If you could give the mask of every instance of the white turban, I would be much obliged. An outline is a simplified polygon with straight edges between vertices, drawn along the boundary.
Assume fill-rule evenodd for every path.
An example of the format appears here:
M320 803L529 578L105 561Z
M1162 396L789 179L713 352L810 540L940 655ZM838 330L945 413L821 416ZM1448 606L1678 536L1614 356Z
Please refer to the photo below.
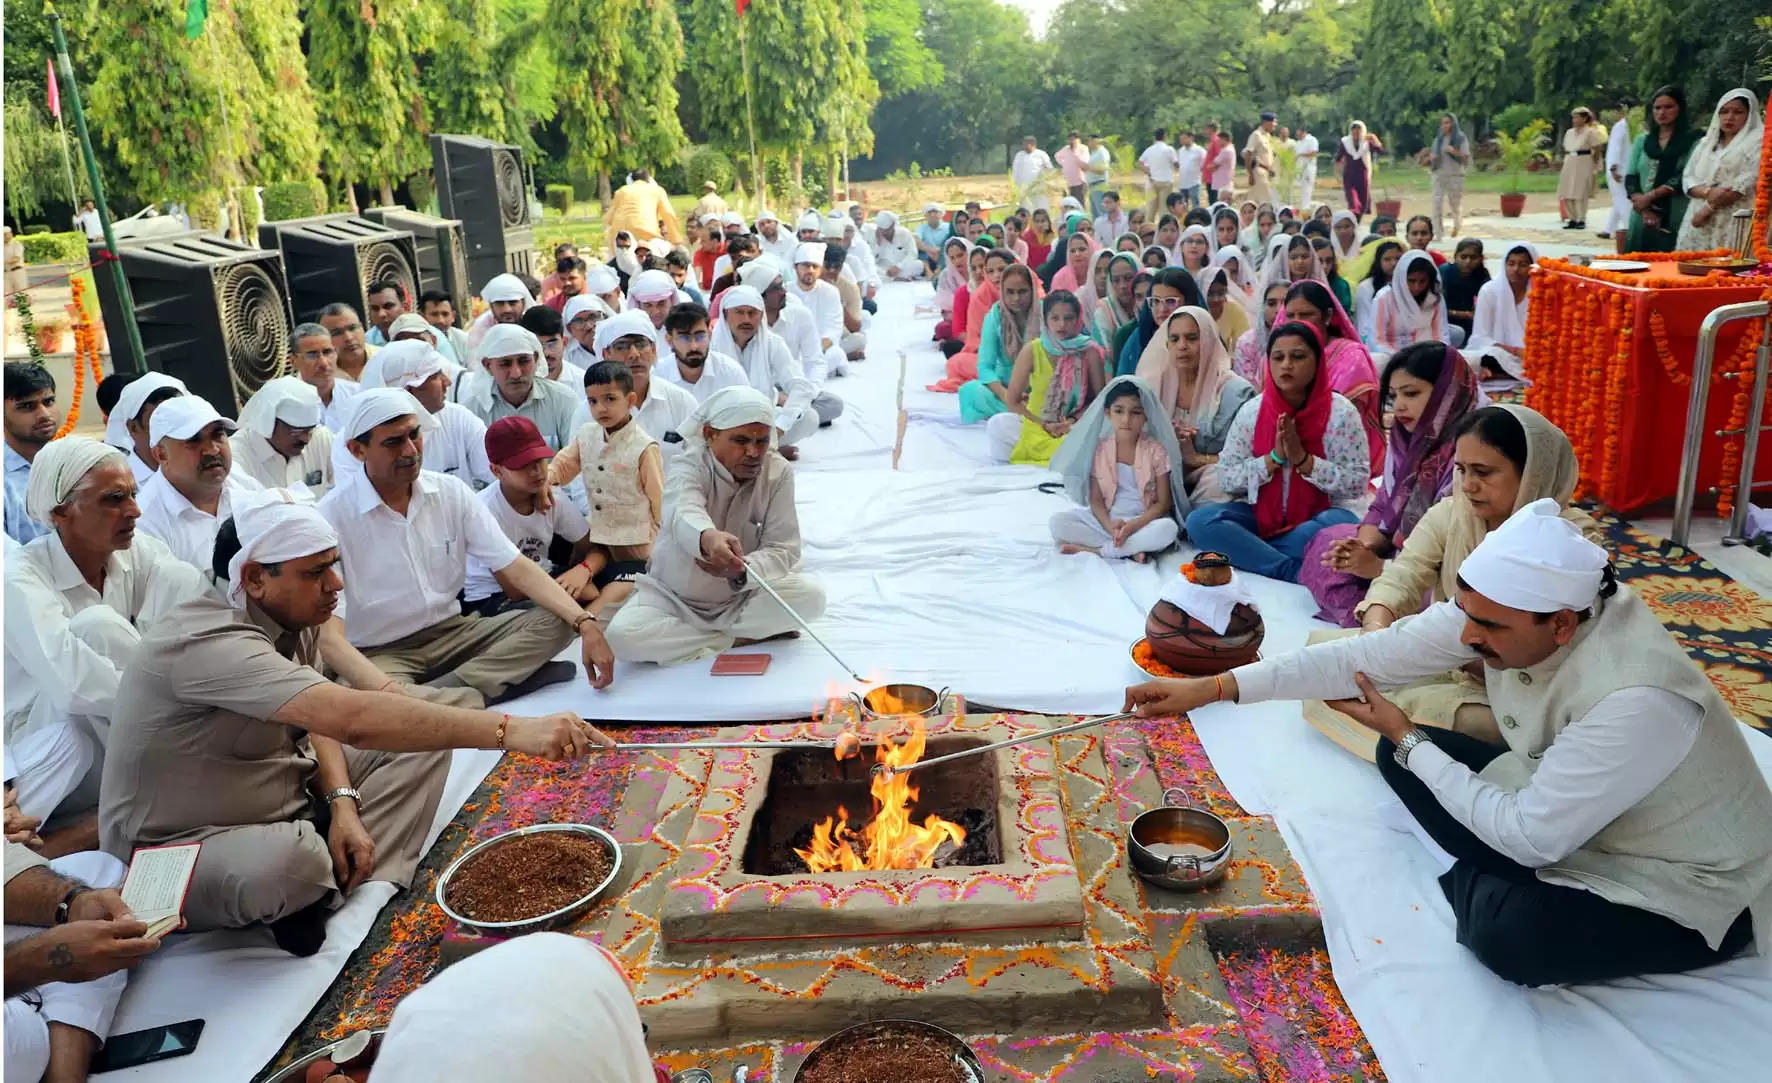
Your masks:
M429 412L407 390L391 388L378 388L361 392L350 399L338 436L347 440L360 438L376 427L403 416L412 415L417 417L422 430L429 431L437 427L437 423Z
M84 476L97 466L114 461L127 469L127 459L119 449L86 437L67 436L52 440L37 452L30 466L26 497L26 512L29 518L47 527L51 524L51 511L65 503Z
M533 306L537 303L524 284L516 275L509 273L501 273L488 281L481 291L482 298L489 304L497 302L523 301L526 309Z
M595 353L600 357L610 344L623 337L638 336L652 340L656 340L656 333L649 317L642 311L630 310L600 322L597 327L594 342Z
M513 356L526 353L540 359L544 353L541 343L534 334L519 324L499 323L490 328L475 348L473 358L479 367L484 368L487 359Z
M845 213L834 211L825 220L822 231L824 238L832 240L841 240L849 230L854 228L853 222Z
M773 284L777 278L783 277L783 272L778 262L771 256L763 255L744 264L736 273L739 284L756 291L759 295ZM722 305L731 303L723 300Z
M723 293L721 299L721 312L725 313L735 308L744 307L765 311L765 305L759 290L747 285L733 286Z
M322 407L317 390L298 377L288 376L267 381L247 402L240 415L239 423L242 428L267 440L271 437L276 421L281 421L293 428L312 428L320 423Z
M822 267L826 249L826 244L814 242L803 242L796 247L793 259L796 266L802 264L810 263Z
M807 231L814 231L822 233L823 225L823 218L816 210L808 210L800 219L797 226L796 232Z
M1586 539L1576 525L1561 517L1559 503L1548 497L1528 503L1483 539L1459 568L1459 577L1476 593L1509 608L1540 614L1591 608L1596 600L1609 559L1606 549Z
M244 608L247 600L243 589L241 570L245 563L272 564L311 556L339 546L339 539L333 525L312 505L284 488L259 490L233 502L231 511L241 548L229 561L227 598L234 608Z
M586 292L599 296L617 291L620 287L620 278L615 269L605 264L595 264L586 273Z
M361 387L366 390L382 387L409 389L418 385L444 369L444 359L431 343L421 340L402 340L382 346L365 366ZM489 332L482 344L491 338L495 332Z
M570 325L575 318L588 312L601 312L605 320L615 315L601 297L589 292L584 292L567 299L562 311L562 320L565 325Z
M881 230L892 229L896 227L898 223L898 217L890 211L882 210L877 213L875 220L875 224L876 228Z
M107 419L104 442L119 449L130 450L134 445L125 425L140 413L147 397L163 388L174 388L182 394L189 392L186 386L180 379L158 372L150 371L139 376L124 387L114 408Z
M417 332L425 335L434 343L437 339L439 332L422 316L416 313L409 312L398 315L388 330L387 337L390 342L398 340L400 335Z
M655 269L644 271L629 281L628 296L632 302L654 302L675 297L677 287L668 272Z
M756 221L759 225L766 221L773 221L779 223L780 219L772 210L764 209L757 217Z
M706 448L706 438L703 432L704 425L716 430L724 430L750 424L765 424L770 426L772 444L775 438L776 409L769 396L748 385L729 385L712 393L677 430L684 440L684 453L688 454Z
M745 223L743 216L734 211L730 211L719 217L723 225L733 225L743 227Z
M944 208L939 204L931 202L926 204L923 208L923 213L927 214L931 212L942 213Z

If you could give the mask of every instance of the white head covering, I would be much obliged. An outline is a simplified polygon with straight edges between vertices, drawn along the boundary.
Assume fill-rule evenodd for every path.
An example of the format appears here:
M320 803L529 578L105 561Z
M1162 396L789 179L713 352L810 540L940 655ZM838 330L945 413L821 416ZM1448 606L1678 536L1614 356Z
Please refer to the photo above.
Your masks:
M799 219L796 229L796 233L803 231L817 231L822 233L823 225L823 217L815 210L809 210Z
M620 289L620 279L618 273L606 264L595 264L586 273L586 293L601 296Z
M539 339L531 332L519 324L501 323L491 328L475 347L474 360L478 367L485 368L486 359L512 356L528 352L538 359L543 357L544 351Z
M682 425L678 431L683 438L685 453L702 450L707 445L702 426L709 426L716 430L723 430L749 424L770 424L772 443L775 435L776 408L769 397L749 385L735 385L722 388L710 395Z
M675 297L677 287L667 272L654 269L645 271L630 279L628 291L629 306L642 302L654 302Z
M155 412L150 422L149 435L150 445L156 445L169 436L176 440L189 440L214 423L220 422L230 432L239 429L236 422L223 416L203 397L192 395L183 395L166 401Z
M182 394L189 394L185 384L178 378L150 370L125 385L114 408L108 417L104 437L105 443L126 451L134 447L125 424L137 416L150 395L163 388L175 388Z
M595 353L600 357L610 344L623 337L638 336L652 340L656 340L656 333L649 317L643 312L631 309L597 324L594 342Z
M31 519L47 527L51 524L51 511L66 501L88 472L96 467L113 461L127 468L127 458L118 448L85 437L67 436L52 440L37 452L30 466L26 497L26 512Z
M1211 266L1228 268L1228 262L1235 259L1238 269L1234 283L1247 294L1254 289L1254 278L1249 259L1239 245L1228 245L1219 248L1212 257Z
M732 309L739 307L747 307L766 312L765 303L760 292L754 287L747 285L740 285L729 288L722 296L721 303L722 315Z
M881 210L875 215L875 229L894 229L898 224L898 217L888 210Z
M1067 195L1061 199L1060 207L1061 211L1082 211L1082 202L1073 196Z
M435 345L439 332L422 316L416 313L409 312L398 315L389 328L386 336L390 342L396 341L400 335L415 332L423 334Z
M286 376L267 381L247 402L240 415L240 427L267 440L271 437L276 420L295 428L312 428L320 423L322 407L317 390L296 376Z
M735 211L729 211L719 217L722 225L744 227L745 221L742 215Z
M1184 463L1175 434L1170 409L1161 402L1155 389L1137 376L1116 376L1095 398L1060 444L1051 461L1050 468L1062 475L1067 494L1080 506L1089 507L1093 465L1102 442L1112 431L1106 413L1107 391L1122 383L1136 387L1145 413L1145 434L1160 444L1168 456L1173 503L1171 514L1180 521L1191 509L1184 482ZM1203 327L1203 344L1207 332Z
M1567 609L1579 611L1590 608L1596 600L1609 559L1606 549L1586 539L1577 525L1562 517L1559 502L1545 497L1524 506L1482 540L1459 568L1459 576L1476 592L1501 605L1533 613L1552 613Z
M674 245L665 237L655 237L646 242L646 247L653 257L661 260L668 256L674 249Z
M360 438L374 428L397 418L409 415L416 416L423 431L434 430L438 424L430 413L407 390L391 388L377 388L361 392L349 400L338 437L347 440Z
M524 284L516 275L509 273L501 273L488 281L481 291L481 297L489 304L497 302L523 301L526 309L533 306L537 303Z
M793 259L796 266L803 263L810 263L822 267L826 248L826 244L815 242L803 242L796 246Z
M365 391L376 387L413 388L444 369L444 358L430 343L420 340L403 340L383 345L365 367L361 386ZM490 332L482 345L493 336ZM374 383L369 382L373 371Z
M943 212L943 207L937 203L931 202L924 205L922 209L924 214L926 214L932 211L939 213Z
M587 312L601 312L606 320L615 315L603 299L593 293L585 292L568 299L563 307L562 320L564 325L570 325L573 320Z
M268 564L311 556L339 546L338 534L331 524L311 503L285 489L275 488L256 491L233 502L232 514L241 547L229 562L227 597L233 608L244 608L247 600L241 581L241 569L246 562Z
M771 256L763 255L744 264L737 272L737 278L739 283L756 291L759 296L778 278L784 278L783 270L778 262ZM722 305L730 304L730 300L722 300ZM730 297L729 291L725 296Z
M827 240L842 240L848 231L854 228L853 220L845 213L834 210L824 220L822 234Z
M1719 99L1703 138L1694 146L1685 169L1683 183L1687 188L1715 184L1739 172L1751 183L1754 163L1759 161L1763 134L1763 122L1757 97L1750 89L1738 87L1725 93ZM1726 147L1718 147L1721 131L1721 107L1732 100L1743 100L1747 106L1749 113L1746 123Z
M421 1083L470 1078L525 1080L534 1083L651 1083L654 1079L637 1008L623 973L607 951L587 939L558 933L539 933L508 940L444 970L399 1003L374 1066L376 1083Z
M1359 220L1349 211L1344 209L1334 213L1331 220L1330 243L1334 248L1338 263L1345 264L1358 258L1362 245L1364 232L1360 227ZM1344 220L1351 222L1355 225L1354 238L1348 247L1344 249L1335 233L1334 226Z
M779 218L773 210L765 209L757 215L756 222L759 225L766 221L780 222Z
M1380 294L1388 293L1400 323L1418 334L1425 334L1429 338L1445 341L1448 319L1444 302L1440 295L1440 278L1430 256L1423 250L1409 249L1403 253L1393 271L1390 282ZM1417 264L1425 265L1432 277L1430 287L1435 298L1432 307L1425 309L1416 300L1407 283L1408 271Z

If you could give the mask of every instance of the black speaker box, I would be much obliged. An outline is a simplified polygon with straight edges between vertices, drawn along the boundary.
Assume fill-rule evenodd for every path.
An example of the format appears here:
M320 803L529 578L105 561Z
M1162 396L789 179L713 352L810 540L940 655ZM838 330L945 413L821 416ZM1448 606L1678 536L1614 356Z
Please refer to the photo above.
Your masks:
M298 322L313 321L327 304L343 301L352 305L367 330L367 285L382 279L396 280L408 298L416 298L420 276L414 234L351 214L336 214L303 219L263 222L258 226L260 246L283 253L292 307Z
M450 295L459 325L464 326L471 315L471 299L475 291L468 271L464 232L461 221L427 215L404 207L369 207L362 212L364 216L391 229L407 231L413 235L419 274L420 291L440 290ZM418 312L417 298L408 298L412 311Z
M534 275L534 231L530 213L529 187L520 148L468 135L433 134L430 139L439 211L443 216L461 221L467 242L467 266L472 288L476 293L489 279L502 272Z
M119 241L118 255L129 283L148 368L180 378L192 392L209 400L221 413L235 417L246 400L268 380L285 374L293 318L281 255L202 231ZM127 336L124 313L110 269L101 265L93 270L102 316L119 370L127 371ZM90 246L90 260L103 259L104 245Z

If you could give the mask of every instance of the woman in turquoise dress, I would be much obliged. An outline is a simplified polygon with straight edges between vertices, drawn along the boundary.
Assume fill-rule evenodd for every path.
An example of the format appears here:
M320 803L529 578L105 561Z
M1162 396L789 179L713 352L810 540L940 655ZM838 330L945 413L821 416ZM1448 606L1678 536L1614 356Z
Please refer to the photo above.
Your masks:
M963 384L958 392L962 423L979 423L1008 409L1007 396L1015 361L1026 342L1040 334L1039 279L1027 265L1016 263L1005 269L1000 284L1000 298L985 315L981 328L978 352L978 378Z

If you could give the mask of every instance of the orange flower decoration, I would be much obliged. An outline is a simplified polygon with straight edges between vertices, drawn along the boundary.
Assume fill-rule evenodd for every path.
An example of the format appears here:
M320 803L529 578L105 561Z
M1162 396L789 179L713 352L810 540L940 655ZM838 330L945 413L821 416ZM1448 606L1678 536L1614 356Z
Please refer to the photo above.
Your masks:
M86 314L86 284L81 275L77 274L70 281L73 302L80 315L73 329L75 343L74 384L70 407L63 423L53 437L60 438L72 432L78 423L84 393L86 374L89 369L95 386L102 378L96 329Z

